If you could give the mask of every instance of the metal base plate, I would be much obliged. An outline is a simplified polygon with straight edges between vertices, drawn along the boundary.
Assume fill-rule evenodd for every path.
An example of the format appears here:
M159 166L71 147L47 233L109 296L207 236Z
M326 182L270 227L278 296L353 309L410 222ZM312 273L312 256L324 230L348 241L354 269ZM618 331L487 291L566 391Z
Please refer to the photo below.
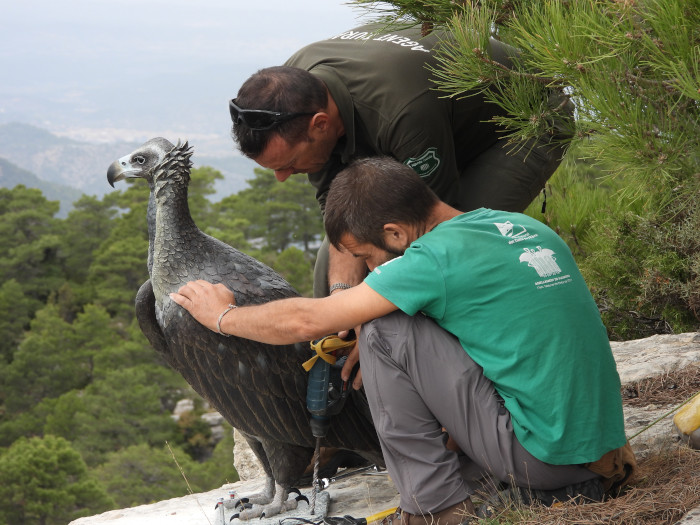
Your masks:
M311 508L306 502L300 501L296 509L270 517L254 518L250 520L244 520L236 519L229 521L235 511L227 509L222 512L220 507L216 509L212 523L214 525L243 525L247 524L262 525L279 525L282 519L282 525L297 525L305 523L305 520L317 522L323 519L327 514L330 501L330 494L326 491L322 491L317 494L315 505L315 511L313 515L310 514ZM310 487L308 490L302 490L302 495L306 496L311 502L312 495L312 491ZM289 497L293 498L297 495L292 493ZM300 518L298 521L293 518Z

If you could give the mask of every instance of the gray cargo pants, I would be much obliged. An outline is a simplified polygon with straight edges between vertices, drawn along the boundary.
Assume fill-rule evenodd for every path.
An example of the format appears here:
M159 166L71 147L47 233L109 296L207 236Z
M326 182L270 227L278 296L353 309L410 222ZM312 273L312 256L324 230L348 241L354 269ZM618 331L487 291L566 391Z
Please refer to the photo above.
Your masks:
M403 510L415 514L434 513L460 502L472 494L482 478L493 484L502 481L524 487L549 490L589 480L597 476L592 471L577 465L549 465L535 458L522 447L514 435L509 412L502 406L491 381L483 376L482 370L466 353L456 338L441 328L432 320L420 314L412 317L398 311L363 325L359 342L362 377L387 468L400 494L400 505ZM443 426L466 455L459 456L445 447L446 437Z

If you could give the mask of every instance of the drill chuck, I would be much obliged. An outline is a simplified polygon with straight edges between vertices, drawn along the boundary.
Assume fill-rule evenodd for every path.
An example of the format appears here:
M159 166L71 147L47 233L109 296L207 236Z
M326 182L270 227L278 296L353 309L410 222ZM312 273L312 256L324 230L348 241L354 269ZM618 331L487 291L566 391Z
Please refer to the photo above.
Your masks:
M310 419L310 426L312 431L312 435L317 438L324 438L327 434L328 430L330 426L330 419L324 416L322 417L312 415Z

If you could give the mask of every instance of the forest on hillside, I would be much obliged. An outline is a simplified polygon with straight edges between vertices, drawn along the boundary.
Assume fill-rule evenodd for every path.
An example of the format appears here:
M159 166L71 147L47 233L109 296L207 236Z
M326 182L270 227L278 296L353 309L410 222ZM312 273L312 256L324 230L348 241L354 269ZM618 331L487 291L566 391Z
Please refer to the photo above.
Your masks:
M148 277L146 266L148 241L146 212L149 190L145 181L136 181L102 197L83 196L65 219L55 218L59 202L47 200L39 190L19 185L12 189L0 188L0 487L0 524L42 523L62 525L78 517L215 488L238 479L233 464L231 427L226 428L226 437L214 446L210 427L198 417L208 408L183 379L161 362L140 331L134 315L134 298L139 287ZM192 215L201 229L269 264L286 277L302 294L311 295L314 244L319 242L322 226L314 192L304 175L295 176L284 184L277 183L270 171L257 170L247 189L213 204L208 200L221 173L207 166L193 170L188 196ZM171 415L176 403L183 398L195 399L195 411L174 420ZM178 468L182 468L188 478L186 483Z

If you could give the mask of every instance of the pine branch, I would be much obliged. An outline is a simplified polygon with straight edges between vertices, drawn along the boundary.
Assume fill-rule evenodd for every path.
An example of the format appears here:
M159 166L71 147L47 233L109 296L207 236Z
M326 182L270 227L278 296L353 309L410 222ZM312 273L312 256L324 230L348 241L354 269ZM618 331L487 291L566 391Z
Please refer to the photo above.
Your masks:
M482 49L474 48L472 51L483 63L498 69L509 75L516 76L529 79L542 84L552 87L552 86L565 87L565 84L561 84L553 77L545 77L522 71L511 68L490 58ZM498 80L495 78L493 79L484 79L486 80L493 81Z

